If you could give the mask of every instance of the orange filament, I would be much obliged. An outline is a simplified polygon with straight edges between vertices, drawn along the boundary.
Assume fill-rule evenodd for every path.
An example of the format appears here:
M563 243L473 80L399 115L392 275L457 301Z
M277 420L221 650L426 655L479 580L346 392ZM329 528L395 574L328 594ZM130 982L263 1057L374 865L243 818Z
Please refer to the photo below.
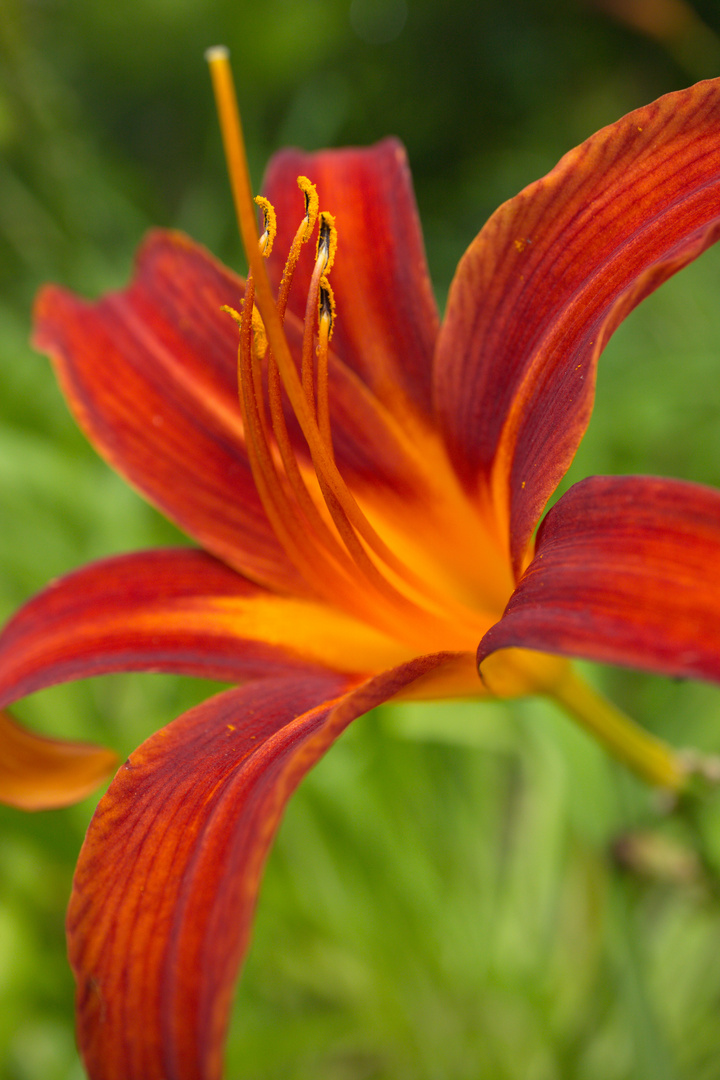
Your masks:
M249 268L245 299L241 315L238 366L240 401L250 464L260 497L274 531L312 590L324 599L398 636L429 649L453 647L479 631L476 615L433 590L394 555L364 515L335 465L331 435L328 378L329 345L336 308L328 281L337 241L333 216L318 212L317 191L307 178L299 177L298 185L305 198L305 214L291 245L276 301L273 296L263 257L268 254L275 234L274 208L263 198L256 199L264 214L264 234L258 237L238 109L226 49L212 49L208 54L235 205ZM299 373L282 329L290 290L302 245L308 240L319 216L319 225L315 264L308 292ZM307 443L322 503L309 491L286 427L281 390L284 389ZM266 418L265 381L270 424Z
M248 277L245 299L240 327L239 368L240 403L245 430L249 462L258 492L273 529L294 563L301 571L312 588L322 596L328 597L327 581L331 580L336 588L341 588L341 584L335 577L332 566L318 562L315 546L309 540L307 525L295 511L275 468L262 421L261 407L256 392L257 381L253 378L251 348L252 309L254 296L253 278ZM329 551L326 556L333 557Z

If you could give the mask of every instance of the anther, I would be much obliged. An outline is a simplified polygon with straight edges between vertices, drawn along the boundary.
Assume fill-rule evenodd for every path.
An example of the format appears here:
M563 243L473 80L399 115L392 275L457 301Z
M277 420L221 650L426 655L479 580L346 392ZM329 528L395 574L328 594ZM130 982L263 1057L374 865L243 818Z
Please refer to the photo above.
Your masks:
M264 230L259 240L260 253L266 258L270 255L277 232L277 218L274 208L267 198L260 196L256 196L254 201L261 209L263 214Z
M298 176L297 184L305 199L305 216L295 234L285 265L277 301L277 309L280 320L284 320L292 280L299 258L302 246L310 237L314 228L318 215L319 200L316 188L306 176Z
M323 322L327 324L324 332L326 333L328 341L332 335L336 311L334 296L326 276L323 276L320 281L319 302L319 310L318 314L320 327L322 332L323 326Z
M314 410L313 337L319 309L321 284L324 279L327 286L327 276L334 260L337 243L337 234L334 223L335 219L331 214L323 211L319 216L320 221L316 252L316 260L307 297L301 361L301 381L308 405Z
M324 260L321 272L325 275L329 274L333 264L337 247L337 233L334 216L323 211L320 215L320 223L315 261Z
M317 219L319 207L319 199L316 187L306 176L297 176L297 182L298 186L305 198L305 216L304 220L305 224L302 239L304 243L310 236L314 228Z

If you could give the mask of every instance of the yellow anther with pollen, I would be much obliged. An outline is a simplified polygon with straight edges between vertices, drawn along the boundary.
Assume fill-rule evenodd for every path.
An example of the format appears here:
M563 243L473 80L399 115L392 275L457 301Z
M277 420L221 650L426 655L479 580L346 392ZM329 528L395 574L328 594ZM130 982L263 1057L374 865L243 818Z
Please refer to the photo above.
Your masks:
M284 269L277 301L277 309L280 319L284 320L292 279L299 259L302 246L310 237L318 217L319 199L315 185L306 176L298 176L297 184L305 199L305 215L293 238Z
M264 226L264 230L259 242L261 254L266 258L270 255L277 232L277 219L275 210L269 200L263 196L256 196L254 201L261 209L263 213Z
M323 276L320 281L320 287L318 305L319 333L323 333L323 324L326 324L324 331L327 335L328 340L331 338L334 327L336 312L336 306L333 292L329 284L327 277Z
M320 215L320 224L316 252L316 261L324 255L325 261L321 272L325 275L329 274L333 264L337 248L337 231L335 225L335 217L331 214L324 211Z
M305 217L304 232L302 236L302 242L307 241L312 233L317 219L319 208L319 199L316 187L306 176L298 176L297 181L298 186L305 197Z
M315 265L312 275L307 296L302 349L301 370L302 385L309 405L315 411L313 384L315 380L313 358L313 338L320 312L321 285L324 279L327 285L327 276L333 264L337 247L337 235L334 216L324 211L319 214L319 225ZM326 335L325 349L326 353L328 336Z

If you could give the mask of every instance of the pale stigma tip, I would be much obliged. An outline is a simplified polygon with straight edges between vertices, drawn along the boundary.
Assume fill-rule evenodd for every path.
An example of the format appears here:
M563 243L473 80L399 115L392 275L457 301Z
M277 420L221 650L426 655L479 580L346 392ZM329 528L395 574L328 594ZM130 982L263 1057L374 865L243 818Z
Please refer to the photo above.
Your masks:
M208 63L219 60L227 60L229 57L229 49L222 44L206 48L204 55L205 59Z

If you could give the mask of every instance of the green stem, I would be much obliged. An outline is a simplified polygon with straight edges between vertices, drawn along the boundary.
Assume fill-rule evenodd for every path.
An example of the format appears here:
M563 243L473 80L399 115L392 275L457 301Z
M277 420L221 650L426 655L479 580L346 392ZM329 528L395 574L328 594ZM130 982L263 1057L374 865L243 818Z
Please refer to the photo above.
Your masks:
M548 695L598 740L618 759L627 765L647 782L678 792L687 786L691 772L678 751L648 732L596 691L570 668L567 673Z

